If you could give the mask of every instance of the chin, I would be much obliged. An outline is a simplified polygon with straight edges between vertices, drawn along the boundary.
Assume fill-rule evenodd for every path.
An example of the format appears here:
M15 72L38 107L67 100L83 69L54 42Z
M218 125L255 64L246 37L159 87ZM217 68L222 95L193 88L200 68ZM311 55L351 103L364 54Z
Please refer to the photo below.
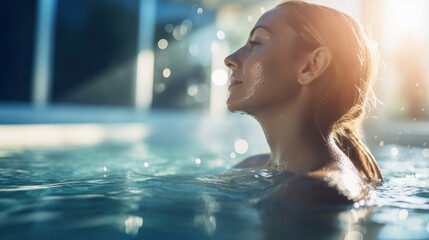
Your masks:
M242 105L241 107L240 101L238 101L231 96L230 96L227 101L226 103L227 107L227 108L230 112L234 112L241 111L242 109Z
M235 101L230 98L227 101L226 105L228 110L233 113L243 113L251 115L253 115L253 111L250 110L253 109L248 106L242 101Z

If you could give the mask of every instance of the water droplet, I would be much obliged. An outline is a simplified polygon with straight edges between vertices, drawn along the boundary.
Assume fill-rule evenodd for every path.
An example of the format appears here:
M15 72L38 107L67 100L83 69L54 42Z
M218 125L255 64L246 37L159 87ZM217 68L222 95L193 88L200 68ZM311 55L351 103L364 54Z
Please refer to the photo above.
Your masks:
M190 19L186 19L182 21L182 26L185 26L189 32L192 28L193 24L191 20Z
M424 158L429 158L429 148L424 148L422 152Z
M179 26L175 26L173 30L173 36L176 40L180 40L182 38L181 31L180 32L181 25L177 25Z
M173 31L174 27L172 24L169 24L165 25L165 30L167 33L171 33Z
M384 146L384 141L380 141L379 146Z
M237 153L242 154L246 152L247 152L248 148L248 144L246 140L242 139L238 139L234 144L234 148Z
M168 45L168 41L165 39L160 39L158 42L158 46L160 49L164 49L167 48Z
M399 219L402 220L406 220L408 216L408 211L404 209L402 209L401 211L400 209L399 215Z
M167 86L163 83L159 83L155 85L155 92L157 93L161 93L165 91L166 87Z
M127 218L125 222L125 231L126 233L131 235L135 235L138 233L139 229L143 224L143 220L141 217L135 216L131 216Z
M147 162L145 162L144 165L144 167L149 167L149 163Z
M170 77L171 73L171 70L168 68L164 68L163 70L163 74L164 78L166 78Z
M231 158L235 158L236 156L237 155L233 152L231 152L230 155Z
M182 36L186 35L186 34L188 31L188 27L182 24L179 29L180 33Z
M265 13L266 11L267 10L263 7L260 8L261 13Z
M198 54L199 50L199 49L198 45L197 45L193 43L189 45L188 49L189 53L193 56L196 56Z
M397 156L399 152L398 148L394 147L392 147L390 153L391 151L391 155L394 157L396 157Z
M106 172L107 172L107 167L103 167L103 171Z
M216 33L218 39L221 40L223 40L225 37L225 33L222 31L221 30L217 31L217 35Z
M189 96L193 96L197 95L198 91L198 86L194 84L192 84L188 87L187 91Z

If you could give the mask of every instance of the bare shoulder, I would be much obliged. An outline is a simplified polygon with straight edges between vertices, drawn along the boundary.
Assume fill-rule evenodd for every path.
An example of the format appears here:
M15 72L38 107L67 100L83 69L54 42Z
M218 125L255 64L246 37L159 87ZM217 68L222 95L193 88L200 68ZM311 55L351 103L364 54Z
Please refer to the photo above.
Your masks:
M236 168L258 168L262 167L267 163L270 161L271 157L270 153L261 153L263 154L259 154L248 157L233 167Z
M273 200L291 205L292 206L307 206L328 205L345 204L349 204L353 203L353 200L348 198L349 197L345 195L336 187L331 185L327 182L322 179L310 176L296 176L290 180L287 184L283 184L266 198L272 200Z
M279 202L292 206L307 206L350 205L357 201L364 200L369 197L369 187L356 176L350 175L351 173L342 171L337 169L325 169L320 171L315 172L304 175L299 175L292 178L270 194L265 198L268 200Z

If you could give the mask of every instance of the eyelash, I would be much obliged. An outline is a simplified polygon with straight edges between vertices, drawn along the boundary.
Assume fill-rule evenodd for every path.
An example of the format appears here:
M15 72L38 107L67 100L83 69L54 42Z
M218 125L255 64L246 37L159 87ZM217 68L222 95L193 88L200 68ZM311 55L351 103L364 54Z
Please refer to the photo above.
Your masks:
M251 41L251 39L249 42L251 46L254 46L259 44L259 43L255 41Z

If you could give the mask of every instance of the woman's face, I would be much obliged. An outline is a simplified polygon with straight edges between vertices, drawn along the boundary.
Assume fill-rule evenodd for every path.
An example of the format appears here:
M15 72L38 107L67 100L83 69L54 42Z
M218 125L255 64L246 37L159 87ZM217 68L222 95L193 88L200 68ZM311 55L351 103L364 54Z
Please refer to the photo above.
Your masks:
M302 53L300 53L294 48L297 35L282 19L288 13L285 7L281 8L275 8L265 13L258 21L255 25L246 44L225 59L225 64L233 71L230 79L231 83L229 87L230 96L227 101L227 106L230 111L242 111L251 114L255 114L260 110L266 110L275 107L285 107L292 103L298 94L300 89L300 85L297 80L298 70L302 62Z

